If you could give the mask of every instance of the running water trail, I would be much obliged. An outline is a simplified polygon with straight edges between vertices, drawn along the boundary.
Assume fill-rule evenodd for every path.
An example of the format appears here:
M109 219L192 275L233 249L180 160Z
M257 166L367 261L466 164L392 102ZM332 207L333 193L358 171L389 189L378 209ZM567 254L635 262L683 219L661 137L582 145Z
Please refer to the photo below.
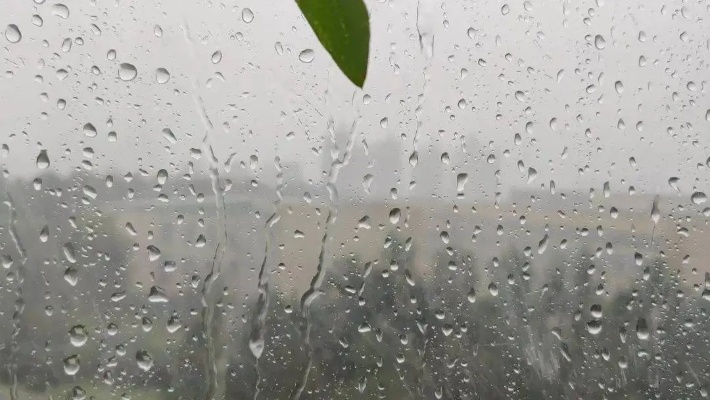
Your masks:
M202 325L205 338L206 354L206 377L207 385L205 400L213 400L217 392L218 384L216 352L212 325L216 306L216 300L210 301L211 294L214 283L221 274L223 258L227 241L226 214L224 195L219 172L219 161L214 152L214 127L207 114L202 97L198 94L199 88L197 81L192 79L192 97L194 105L204 129L205 133L202 143L203 150L207 157L209 165L209 173L213 195L215 200L215 213L217 229L217 243L208 275L206 277L201 291L202 315ZM184 38L192 54L192 59L196 59L194 42L191 37L187 23L183 23Z
M8 192L6 204L9 210L8 230L12 241L21 259L17 269L17 284L15 292L17 299L15 302L15 309L12 317L13 331L11 335L11 344L8 369L11 376L10 397L11 400L18 400L18 364L17 355L19 351L19 344L18 339L21 331L20 318L24 310L23 289L23 285L25 274L25 266L27 259L27 254L18 234L16 229L17 217L16 207L9 193Z
M275 167L277 172L276 181L277 181L276 192L277 198L274 203L274 211L265 224L264 231L265 241L264 254L259 274L257 287L259 294L254 315L252 329L249 342L249 347L251 352L255 359L255 367L256 377L253 392L253 399L256 400L260 392L261 375L259 368L259 360L263 352L265 345L265 340L264 340L269 302L268 289L268 283L269 273L266 269L274 225L279 222L281 217L278 213L282 198L282 189L284 185L282 164L279 157L275 157Z
M310 343L310 333L311 329L310 308L311 304L321 293L320 288L326 276L328 264L325 260L327 252L327 245L330 239L329 232L337 217L339 197L336 186L337 179L340 169L349 162L355 139L355 134L359 120L359 116L352 124L346 145L341 158L334 155L330 168L326 185L329 197L330 206L327 216L320 248L317 270L312 279L309 290L304 294L301 300L301 309L305 324L302 334L302 344L307 353L307 362L300 380L293 392L291 398L295 400L299 399L306 385L313 362L313 350ZM334 152L337 152L337 146L334 127L334 122L331 118L328 122L328 129Z

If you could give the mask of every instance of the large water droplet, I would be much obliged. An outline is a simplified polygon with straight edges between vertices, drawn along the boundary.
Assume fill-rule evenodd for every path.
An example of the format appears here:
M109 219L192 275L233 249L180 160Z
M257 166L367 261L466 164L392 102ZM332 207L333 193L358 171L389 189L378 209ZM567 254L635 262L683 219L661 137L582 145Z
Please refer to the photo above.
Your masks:
M63 19L67 19L68 18L70 14L69 9L66 5L60 3L56 3L58 4L53 5L51 10L52 14L59 17Z
M169 301L168 296L164 293L163 289L157 286L152 286L148 297L149 302L154 303L165 303Z
M64 371L66 375L73 376L77 374L80 368L80 360L78 355L73 355L66 357L63 361Z
M11 43L17 43L21 40L22 36L20 31L17 25L12 24L8 24L6 28L5 33L5 38Z
M80 325L76 325L70 329L69 334L71 344L75 347L82 347L88 340L88 331L84 326Z
M694 192L691 196L691 201L695 204L702 204L706 202L707 201L707 197L705 193L703 192Z
M246 23L250 23L253 21L254 17L254 15L251 9L247 8L244 8L242 11L242 20Z
M601 50L605 48L606 44L605 39L600 35L596 35L594 39L594 44L597 49Z
M46 150L41 150L39 154L36 159L36 164L37 168L41 169L45 169L49 167L50 163Z
M83 127L83 133L88 137L94 137L97 135L97 131L95 127L90 123L86 123Z
M639 340L646 340L648 339L650 335L648 325L645 319L641 317L641 318L638 319L636 327L637 336Z
M136 78L137 74L137 70L135 66L129 63L120 63L118 73L120 79L124 81L131 81Z
M153 366L153 359L151 355L145 350L139 350L136 354L136 358L137 364L140 369L144 371L149 371Z
M211 57L211 61L213 64L217 64L221 61L222 57L222 52L218 50L214 52Z
M167 69L163 68L158 68L156 71L156 79L157 83L161 84L165 84L169 81L171 76Z
M301 51L299 55L299 59L300 61L305 63L309 63L313 61L315 56L315 52L311 49L306 49L302 51Z

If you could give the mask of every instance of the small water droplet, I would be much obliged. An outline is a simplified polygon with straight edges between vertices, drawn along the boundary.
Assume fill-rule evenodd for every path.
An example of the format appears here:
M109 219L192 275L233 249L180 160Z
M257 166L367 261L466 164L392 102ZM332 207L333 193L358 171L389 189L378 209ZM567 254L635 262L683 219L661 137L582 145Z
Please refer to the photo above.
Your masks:
M502 15L506 15L510 12L510 8L508 4L504 4L501 8L501 13Z

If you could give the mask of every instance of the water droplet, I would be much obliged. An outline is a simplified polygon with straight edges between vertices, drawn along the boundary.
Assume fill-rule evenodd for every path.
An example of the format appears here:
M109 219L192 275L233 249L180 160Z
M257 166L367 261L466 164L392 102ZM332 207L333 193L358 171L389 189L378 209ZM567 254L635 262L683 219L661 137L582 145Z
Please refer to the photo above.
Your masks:
M545 252L548 245L549 240L549 236L546 234L545 234L538 244L538 251L537 249L538 254L542 254Z
M250 23L253 21L254 17L254 15L252 11L248 8L244 8L242 11L242 20L246 23Z
M73 355L66 357L63 361L65 375L73 376L77 374L80 368L80 360L78 355Z
M41 231L40 234L39 238L41 242L47 242L47 241L49 237L49 228L48 226L44 226Z
M221 61L222 57L222 52L218 50L214 52L211 57L211 61L213 64L217 64Z
M163 137L169 141L172 144L176 143L177 141L176 137L172 131L168 128L164 128L162 131L162 133Z
M93 137L97 136L97 131L95 127L90 123L86 123L83 127L83 133L88 137Z
M169 81L171 76L167 69L163 68L158 68L156 71L156 82L160 84L164 84L168 82Z
M153 245L151 245L147 246L149 261L154 261L161 257L161 253L160 249Z
M691 201L695 204L697 205L705 203L707 201L707 197L705 193L703 192L694 192L691 196Z
M469 302L470 303L475 303L476 301L476 293L474 289L472 287L467 294L467 299Z
M36 164L37 168L41 169L45 169L49 167L50 165L50 161L48 157L47 152L46 150L41 150L39 154L36 159Z
M595 319L594 320L590 320L587 324L587 330L590 334L595 335L599 334L602 330L602 324L601 320Z
M180 320L177 315L173 314L169 319L167 323L166 327L169 333L173 333L180 329L181 328L181 324Z
M504 4L501 8L501 13L502 15L506 15L510 12L510 8L508 4Z
M497 297L499 293L499 290L497 286L494 282L492 282L488 285L488 289L492 296Z
M70 263L76 263L76 260L75 251L72 243L68 242L63 245L63 253L66 260Z
M304 63L309 63L313 61L315 56L315 52L311 49L306 49L302 51L301 51L299 55L299 60Z
M605 39L600 35L596 35L594 39L594 44L597 49L601 50L605 48L606 44Z
M164 292L163 289L157 286L152 286L150 290L148 298L149 302L154 303L167 303L169 300L167 296Z
M153 359L151 355L145 350L139 350L136 354L136 358L137 364L140 369L144 371L149 371L153 366Z
M58 3L52 6L52 15L58 16L59 17L63 19L67 19L68 18L70 14L69 9L66 5L59 3Z
M21 40L22 36L20 31L17 25L12 24L8 24L6 28L5 33L5 38L11 43L17 43Z
M618 94L622 94L624 91L624 87L622 82L620 81L616 81L615 84L615 89Z
M395 208L391 210L389 214L389 219L392 224L396 224L399 222L401 215L401 211L399 208Z
M131 81L136 78L137 74L137 70L135 66L129 63L120 63L118 73L120 79L124 81Z
M465 188L465 184L467 183L468 179L468 174L466 173L459 173L457 176L456 180L457 186L457 190L460 194L461 193L463 192Z
M648 325L646 321L643 317L642 317L638 319L636 326L636 330L637 336L639 340L647 340L650 336Z
M88 332L86 328L82 325L77 325L72 327L69 331L69 335L71 344L75 347L82 347L88 340Z
M680 193L680 189L678 185L678 184L680 180L678 177L670 177L668 181L669 186L675 190L676 192Z

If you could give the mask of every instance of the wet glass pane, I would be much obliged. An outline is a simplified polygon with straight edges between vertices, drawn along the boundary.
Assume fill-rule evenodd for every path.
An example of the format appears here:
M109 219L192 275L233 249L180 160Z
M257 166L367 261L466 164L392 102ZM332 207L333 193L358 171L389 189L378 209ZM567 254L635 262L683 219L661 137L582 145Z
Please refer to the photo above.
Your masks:
M293 1L188 1L4 0L0 10L0 399L539 399L704 398L710 381L709 271L710 103L707 98L709 9L705 2L525 0L508 2L367 0L371 27L369 71L363 90L352 84L336 66Z

